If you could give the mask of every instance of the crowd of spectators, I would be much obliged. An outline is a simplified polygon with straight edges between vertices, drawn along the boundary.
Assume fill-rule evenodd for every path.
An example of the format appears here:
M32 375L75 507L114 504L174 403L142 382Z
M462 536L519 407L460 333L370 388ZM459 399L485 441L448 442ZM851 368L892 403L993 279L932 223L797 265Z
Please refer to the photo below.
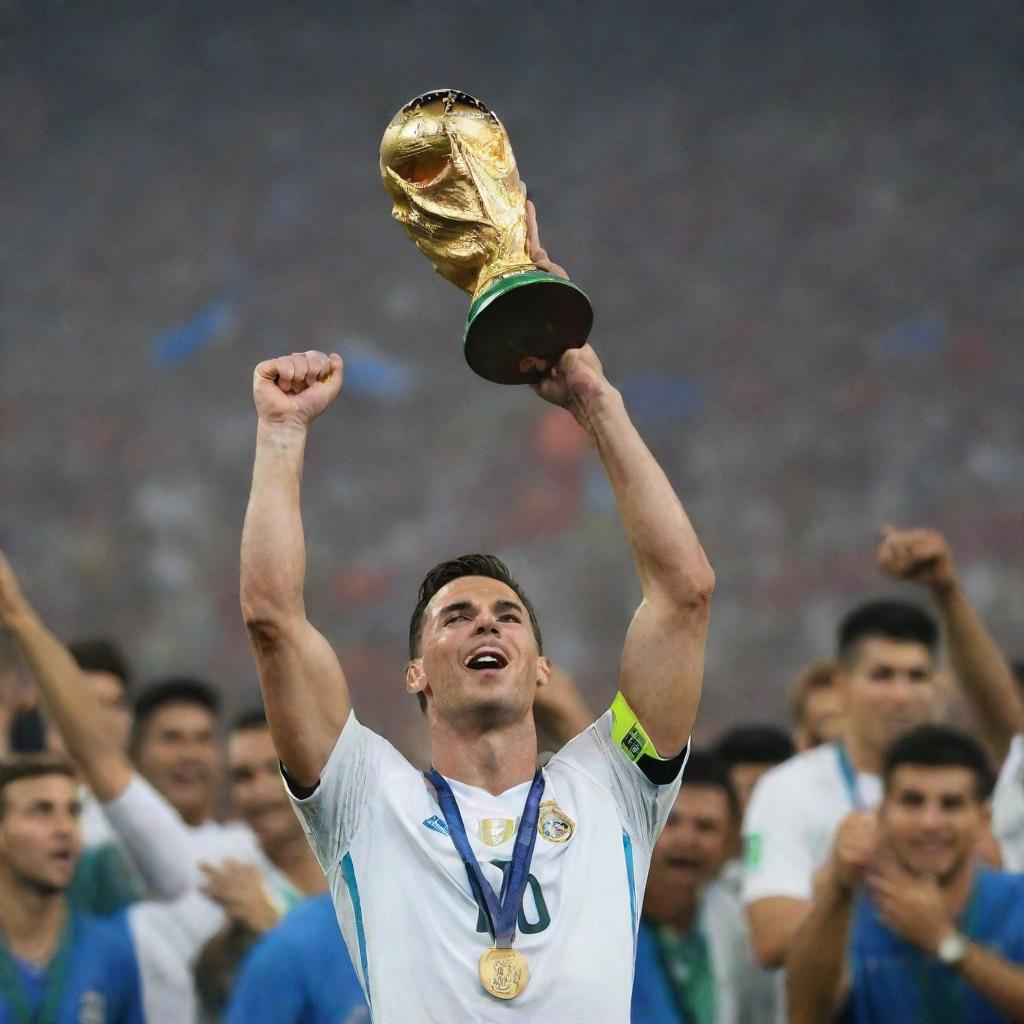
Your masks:
M1024 1020L1024 831L1024 784L1021 777L1024 703L1012 668L967 597L945 537L931 529L888 530L876 555L882 573L916 584L933 606L888 597L858 604L837 623L837 646L793 681L791 729L741 719L706 748L691 749L681 790L653 854L636 946L632 1024L887 1024L908 1021L972 1023ZM119 645L101 638L63 645L34 610L6 559L0 556L0 621L31 683L7 688L7 751L0 763L0 954L10 969L0 1004L15 1012L14 993L29 1012L100 1013L109 1024L302 1024L352 1024L370 1018L319 867L287 798L263 710L248 711L224 728L216 688L196 678L158 680L137 692ZM559 669L536 699L537 726L553 750L587 726L595 713L571 677ZM961 705L971 731L945 724L951 709Z

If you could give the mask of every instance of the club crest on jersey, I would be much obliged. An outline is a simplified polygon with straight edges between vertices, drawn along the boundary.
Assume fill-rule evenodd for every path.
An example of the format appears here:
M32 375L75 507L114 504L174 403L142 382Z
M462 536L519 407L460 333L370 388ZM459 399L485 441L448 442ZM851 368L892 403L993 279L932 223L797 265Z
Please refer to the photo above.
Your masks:
M561 844L567 842L572 838L576 826L571 818L551 801L541 805L541 812L538 822L538 834L550 843Z
M514 836L518 825L519 818L495 818L484 818L478 820L478 834L485 845L496 847L502 845Z
M91 990L83 993L80 1001L77 1019L77 1024L105 1024L108 1019L106 1011L106 1000L103 994Z

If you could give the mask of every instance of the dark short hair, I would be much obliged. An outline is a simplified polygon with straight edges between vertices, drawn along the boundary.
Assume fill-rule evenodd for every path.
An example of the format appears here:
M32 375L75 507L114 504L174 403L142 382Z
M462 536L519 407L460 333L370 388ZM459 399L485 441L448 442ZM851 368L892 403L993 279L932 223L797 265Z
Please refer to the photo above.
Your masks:
M883 766L883 780L887 789L896 770L905 765L934 768L961 767L969 770L974 774L976 782L976 794L979 800L987 800L994 788L995 778L988 757L980 744L967 734L950 726L931 724L924 724L916 727L896 741L886 753Z
M939 640L939 628L934 618L916 605L897 600L876 600L861 605L851 611L841 622L838 633L838 658L847 664L861 641L876 637L903 643L913 643L925 646L933 656L937 652Z
M729 767L741 764L775 765L787 760L795 754L795 746L789 734L780 728L765 724L737 725L720 735L712 748L715 755Z
M183 676L168 678L149 685L136 699L134 706L136 736L151 716L162 707L172 704L185 704L199 706L210 712L215 718L219 716L220 708L220 698L212 686L196 678Z
M497 580L507 585L522 602L528 614L539 652L543 652L542 636L533 605L504 562L492 555L482 554L469 554L439 563L428 572L419 588L417 604L411 616L409 632L409 656L413 659L419 657L425 610L432 599L444 586L456 579L468 576L478 576ZM421 692L417 696L421 709L426 709L426 698Z
M68 644L68 649L82 671L106 672L116 677L120 682L125 692L129 690L131 682L131 672L128 661L121 648L112 640L105 638L86 638L73 641Z
M712 750L693 750L689 755L683 775L683 788L695 786L722 789L728 803L730 814L734 821L738 821L742 815L739 798L729 776L729 765Z
M23 754L0 759L0 817L6 809L6 788L11 784L19 781L57 774L76 780L77 776L72 766L66 761L49 754Z
M237 715L232 721L229 731L236 732L269 728L265 710L261 708L251 708Z

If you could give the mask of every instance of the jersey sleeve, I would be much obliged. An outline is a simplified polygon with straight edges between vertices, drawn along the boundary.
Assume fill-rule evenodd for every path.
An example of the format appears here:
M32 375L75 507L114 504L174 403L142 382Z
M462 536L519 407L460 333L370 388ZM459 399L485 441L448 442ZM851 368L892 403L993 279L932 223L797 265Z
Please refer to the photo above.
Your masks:
M353 711L349 716L316 786L310 791L298 791L282 768L282 774L292 803L303 825L312 848L325 874L333 870L349 847L379 790L385 771L398 766L409 768L408 764L392 745L359 722Z
M586 774L613 797L623 823L632 836L643 841L648 849L652 848L676 799L689 749L689 744L677 758L678 766L672 779L659 786L612 740L612 714L610 710L559 751L549 764L573 768Z
M769 773L756 784L743 823L744 853L743 901L747 904L767 897L788 897L809 901L813 894L813 877L816 866L801 819L806 803L806 795L792 788L786 776Z
M126 789L114 799L103 805L104 813L145 883L148 895L161 900L173 900L185 894L199 881L191 834L179 814L151 784L135 773Z

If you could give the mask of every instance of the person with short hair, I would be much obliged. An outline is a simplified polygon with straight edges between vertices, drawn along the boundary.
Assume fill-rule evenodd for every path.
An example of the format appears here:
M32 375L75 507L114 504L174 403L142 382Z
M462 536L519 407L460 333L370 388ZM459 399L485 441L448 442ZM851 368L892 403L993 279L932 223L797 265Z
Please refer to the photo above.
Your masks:
M685 783L675 801L653 852L638 940L631 1015L631 1024L771 1024L776 1014L776 991L772 976L756 965L749 951L749 940L739 899L718 879L739 823L740 802L732 784L727 764L714 753L694 751L688 760Z
M45 755L0 761L0 1021L35 1021L62 1024L102 1021L106 1024L144 1024L138 963L123 913L112 918L97 918L76 908L66 897L81 849L80 806L77 781L70 766Z
M727 767L730 781L738 799L741 821L757 781L770 769L786 761L796 753L793 741L785 731L776 726L765 724L740 724L728 729L718 737L713 745L713 752Z
M837 741L841 736L844 702L842 690L838 685L839 665L834 658L826 658L813 662L800 673L794 683L790 695L790 705L793 722L793 741L798 751L805 751L820 745Z
M254 372L254 398L259 418L253 480L242 540L241 601L272 731L290 792L331 888L341 927L376 1022L532 1019L556 1009L562 1022L627 1021L638 913L652 848L677 790L699 697L713 572L676 495L634 427L591 346L567 351L535 386L541 397L571 412L593 441L609 479L631 546L643 596L627 632L613 707L539 769L533 702L550 675L537 616L523 588L497 557L476 553L440 563L425 576L410 623L406 691L424 699L434 767L425 777L356 718L340 662L326 639L309 622L303 600L305 560L299 493L308 427L340 393L342 358L313 351L262 361ZM534 262L551 266L538 242L531 204L530 237Z
M839 683L846 699L842 740L806 751L767 773L757 784L744 821L745 861L744 895L755 955L764 966L780 966L785 960L794 934L809 910L815 872L827 861L835 832L848 814L877 807L882 795L881 772L884 754L892 743L915 726L934 719L940 711L938 659L939 623L922 609L902 601L879 600L857 607L841 622L836 656L841 668ZM881 569L894 578L919 583L931 593L945 629L950 659L962 692L995 761L1001 762L1024 717L1008 666L962 590L946 540L935 531L886 529L876 556Z
M896 1021L929 1024L1003 1024L1024 1019L1024 878L977 865L973 852L985 828L993 777L984 749L968 735L946 726L922 725L897 740L884 757L884 796L877 816L864 811L846 818L836 836L829 860L819 876L811 909L795 935L787 962L789 1015L792 1024L815 1024L834 1019L855 1024L889 1024Z

